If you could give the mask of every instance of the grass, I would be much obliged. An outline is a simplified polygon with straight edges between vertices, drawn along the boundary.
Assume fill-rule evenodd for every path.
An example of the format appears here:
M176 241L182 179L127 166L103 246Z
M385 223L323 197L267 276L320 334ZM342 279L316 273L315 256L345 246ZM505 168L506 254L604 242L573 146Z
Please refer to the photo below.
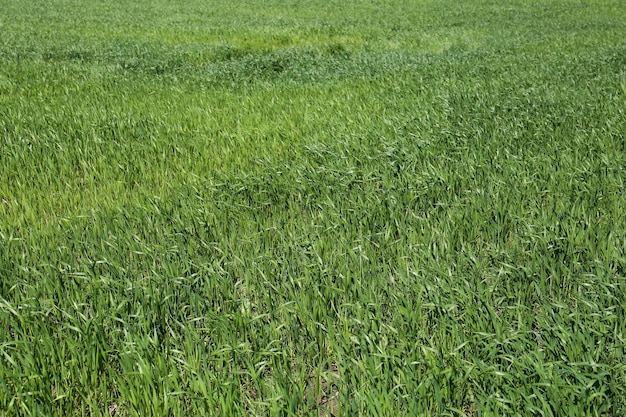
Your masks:
M622 1L339 1L127 2L2 0L0 30L0 416L32 415L151 416L192 415L616 416L626 414L626 200L624 196L626 152L626 8Z

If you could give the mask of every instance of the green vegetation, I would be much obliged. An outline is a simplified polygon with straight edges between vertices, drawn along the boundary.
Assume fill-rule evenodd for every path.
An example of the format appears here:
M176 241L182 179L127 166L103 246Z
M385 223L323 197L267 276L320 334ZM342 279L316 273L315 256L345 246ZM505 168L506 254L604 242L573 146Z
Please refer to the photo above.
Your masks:
M0 0L0 415L179 416L185 415L358 416L614 416L626 414L626 6L622 0L464 0L315 0L189 1Z

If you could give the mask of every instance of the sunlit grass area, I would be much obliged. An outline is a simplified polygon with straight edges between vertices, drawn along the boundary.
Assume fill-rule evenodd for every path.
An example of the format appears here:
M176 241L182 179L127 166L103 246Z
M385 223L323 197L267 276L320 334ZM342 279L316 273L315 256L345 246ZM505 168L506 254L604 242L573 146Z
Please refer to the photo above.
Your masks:
M0 415L178 416L183 415L248 416L616 416L626 414L626 199L624 194L626 154L626 5L620 1L289 1L45 1L3 0L0 5L0 399Z

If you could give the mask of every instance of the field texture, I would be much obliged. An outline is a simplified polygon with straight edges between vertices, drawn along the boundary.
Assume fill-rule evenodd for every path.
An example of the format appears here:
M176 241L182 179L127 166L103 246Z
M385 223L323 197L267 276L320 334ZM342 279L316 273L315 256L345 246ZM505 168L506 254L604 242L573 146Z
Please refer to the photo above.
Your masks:
M289 0L109 0L0 0L0 415L83 416L617 416L626 414L626 5L623 0Z

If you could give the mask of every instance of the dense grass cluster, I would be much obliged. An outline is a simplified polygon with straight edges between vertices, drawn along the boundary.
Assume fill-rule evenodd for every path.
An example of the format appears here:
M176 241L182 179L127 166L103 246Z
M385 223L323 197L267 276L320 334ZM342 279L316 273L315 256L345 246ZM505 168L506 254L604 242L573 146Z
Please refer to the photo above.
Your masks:
M181 415L504 416L614 416L626 414L626 5L620 0L463 1L433 0L185 1L5 0L0 3L0 369L0 415L177 416Z

